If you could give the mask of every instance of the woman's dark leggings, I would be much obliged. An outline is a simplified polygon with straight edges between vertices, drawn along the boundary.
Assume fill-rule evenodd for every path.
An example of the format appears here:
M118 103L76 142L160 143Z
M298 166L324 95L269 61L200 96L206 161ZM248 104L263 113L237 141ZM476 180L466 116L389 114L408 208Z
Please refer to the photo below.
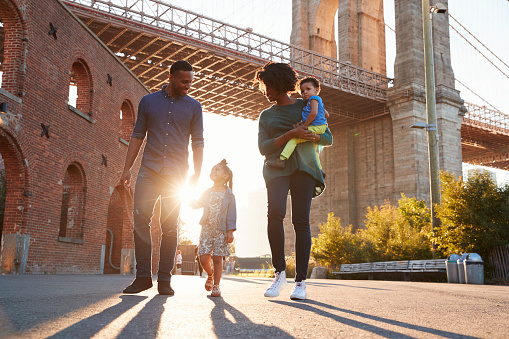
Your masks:
M306 280L311 246L311 238L309 218L311 203L315 187L315 179L307 173L300 171L296 171L292 175L273 178L267 185L268 207L268 236L272 254L272 263L276 272L281 272L285 270L286 266L284 251L285 245L285 236L283 222L286 212L288 190L291 196L292 220L295 232L296 282Z

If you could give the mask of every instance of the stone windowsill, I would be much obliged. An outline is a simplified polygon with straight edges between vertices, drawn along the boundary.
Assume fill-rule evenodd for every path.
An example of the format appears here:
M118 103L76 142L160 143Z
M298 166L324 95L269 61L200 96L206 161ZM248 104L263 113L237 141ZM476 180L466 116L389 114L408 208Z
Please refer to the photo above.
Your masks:
M129 146L129 142L124 139L121 137L119 137L119 139L120 143L125 144L123 145Z
M87 114L84 113L73 106L68 104L68 106L69 110L83 118L91 123L93 123L96 121L92 119L92 117Z
M58 241L61 242L69 243L80 244L84 244L84 240L83 239L79 239L66 237L58 237Z
M0 88L0 95L2 95L20 104L22 103L22 99L12 94L4 89Z

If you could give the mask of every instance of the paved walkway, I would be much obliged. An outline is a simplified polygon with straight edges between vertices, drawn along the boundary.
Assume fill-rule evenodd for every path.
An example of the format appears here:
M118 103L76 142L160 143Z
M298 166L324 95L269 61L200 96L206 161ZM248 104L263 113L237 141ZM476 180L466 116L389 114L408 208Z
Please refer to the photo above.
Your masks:
M155 287L137 295L123 295L119 293L131 280L133 276L99 275L37 275L0 276L0 338L91 338L229 338L339 338L379 337L394 338L509 338L509 286L487 286L405 282L325 280L308 280L308 300L302 302L290 301L291 283L278 298L268 299L262 295L270 280L263 278L246 278L226 277L222 283L223 298L209 298L203 287L205 279L194 276L174 276L172 284L177 294L173 297L159 296Z

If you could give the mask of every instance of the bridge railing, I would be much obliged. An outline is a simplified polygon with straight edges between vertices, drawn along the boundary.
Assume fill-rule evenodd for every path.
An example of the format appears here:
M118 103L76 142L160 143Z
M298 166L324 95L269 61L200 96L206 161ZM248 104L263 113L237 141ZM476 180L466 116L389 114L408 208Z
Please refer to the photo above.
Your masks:
M465 106L467 110L465 117L466 122L479 127L498 131L504 133L509 133L509 115L496 110L489 109L484 106L479 106L471 103L465 102Z
M257 34L248 29L239 28L171 5L163 1L157 0L62 0L69 5L77 4L101 12L117 16L159 29L183 35L189 39L194 39L201 43L210 44L215 49L222 49L226 52L234 52L257 59L261 62L273 61L287 63L302 73L312 75L321 79L326 85L373 99L383 101L387 99L386 90L392 79L377 73L371 72L298 47Z

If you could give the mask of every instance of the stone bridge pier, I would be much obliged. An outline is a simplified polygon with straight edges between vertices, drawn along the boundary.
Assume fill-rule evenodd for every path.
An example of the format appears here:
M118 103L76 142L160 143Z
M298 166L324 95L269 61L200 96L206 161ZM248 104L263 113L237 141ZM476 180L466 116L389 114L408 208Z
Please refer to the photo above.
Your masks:
M367 207L383 204L387 200L395 204L403 192L407 197L430 200L427 140L425 130L409 128L413 124L426 121L422 11L421 0L395 0L396 34L396 55L393 87L388 90L387 114L380 117L344 125L333 126L334 145L322 152L322 163L327 176L327 188L323 195L313 201L311 221L313 237L319 233L318 224L325 222L327 213L332 212L341 219L343 225L353 224L354 229L363 228ZM377 73L386 74L385 31L383 0L314 0L310 1L293 0L293 20L291 43ZM463 102L454 86L454 76L450 60L450 41L447 15L433 14L433 37L437 110L439 135L440 169L461 175L462 167L461 138L461 124L464 113ZM336 42L333 28L336 11L338 15L338 41ZM286 249L291 253L293 244L290 238ZM341 103L324 102L326 106ZM447 6L448 1L440 0Z

